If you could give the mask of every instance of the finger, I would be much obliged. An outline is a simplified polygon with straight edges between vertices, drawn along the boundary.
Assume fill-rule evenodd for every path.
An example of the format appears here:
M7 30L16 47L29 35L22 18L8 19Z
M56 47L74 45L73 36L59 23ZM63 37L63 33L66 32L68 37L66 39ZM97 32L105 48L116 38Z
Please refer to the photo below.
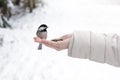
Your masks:
M41 42L41 39L38 37L34 37L34 41L37 42Z
M41 42L45 45L49 47L56 48L58 46L57 42L45 40L46 39L42 39Z
M58 41L63 41L63 39L52 39L51 41L57 42Z

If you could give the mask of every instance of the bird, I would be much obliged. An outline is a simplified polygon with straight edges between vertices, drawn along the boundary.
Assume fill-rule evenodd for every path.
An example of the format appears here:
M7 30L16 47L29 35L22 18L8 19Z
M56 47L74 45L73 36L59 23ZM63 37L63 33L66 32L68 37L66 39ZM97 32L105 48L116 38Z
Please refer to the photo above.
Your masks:
M47 39L47 30L48 26L45 24L41 24L38 28L37 32L36 33L37 37L39 37L41 39ZM42 43L39 43L38 50L41 50L42 48Z

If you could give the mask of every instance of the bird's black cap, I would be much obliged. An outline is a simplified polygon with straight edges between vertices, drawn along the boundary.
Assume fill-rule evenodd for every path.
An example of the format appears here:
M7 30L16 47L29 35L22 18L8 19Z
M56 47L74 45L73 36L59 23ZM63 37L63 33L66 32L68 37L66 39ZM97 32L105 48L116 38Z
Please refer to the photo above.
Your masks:
M49 27L45 24L42 24L38 27L47 27L47 28Z

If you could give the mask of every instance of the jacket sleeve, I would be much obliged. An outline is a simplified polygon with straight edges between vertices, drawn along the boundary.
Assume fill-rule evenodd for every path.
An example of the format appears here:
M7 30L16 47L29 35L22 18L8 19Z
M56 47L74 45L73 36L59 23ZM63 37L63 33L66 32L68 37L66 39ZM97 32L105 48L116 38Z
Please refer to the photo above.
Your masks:
M116 34L105 34L95 33L88 31L76 31L72 33L74 34L73 35L70 41L69 47L68 50L68 56L74 57L77 58L81 58L88 59L99 62L103 63L107 63L115 66L119 66L120 68L120 36L119 36Z

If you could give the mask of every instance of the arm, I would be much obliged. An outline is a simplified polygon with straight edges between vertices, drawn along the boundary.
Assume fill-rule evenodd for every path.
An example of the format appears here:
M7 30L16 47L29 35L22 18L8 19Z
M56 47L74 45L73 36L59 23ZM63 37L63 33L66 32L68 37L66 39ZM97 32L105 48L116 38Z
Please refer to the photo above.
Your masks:
M68 56L75 57L75 58L79 58L90 59L90 60L99 62L103 63L107 63L115 66L119 66L120 68L120 36L119 36L115 34L105 34L95 33L88 31L76 31L72 34L68 34L61 37L59 38L62 39L63 39L63 41L53 42L55 41L50 41L42 39L41 39L37 37L34 38L35 42L40 42L49 47L55 49L59 51L64 49L68 49Z
M34 41L36 42L40 42L45 45L49 47L59 51L65 49L67 49L69 45L70 39L72 36L72 34L67 34L63 36L57 39L56 39L52 40L48 41L50 40L41 39L37 37L34 37ZM58 39L63 39L59 41L55 41L58 40Z

